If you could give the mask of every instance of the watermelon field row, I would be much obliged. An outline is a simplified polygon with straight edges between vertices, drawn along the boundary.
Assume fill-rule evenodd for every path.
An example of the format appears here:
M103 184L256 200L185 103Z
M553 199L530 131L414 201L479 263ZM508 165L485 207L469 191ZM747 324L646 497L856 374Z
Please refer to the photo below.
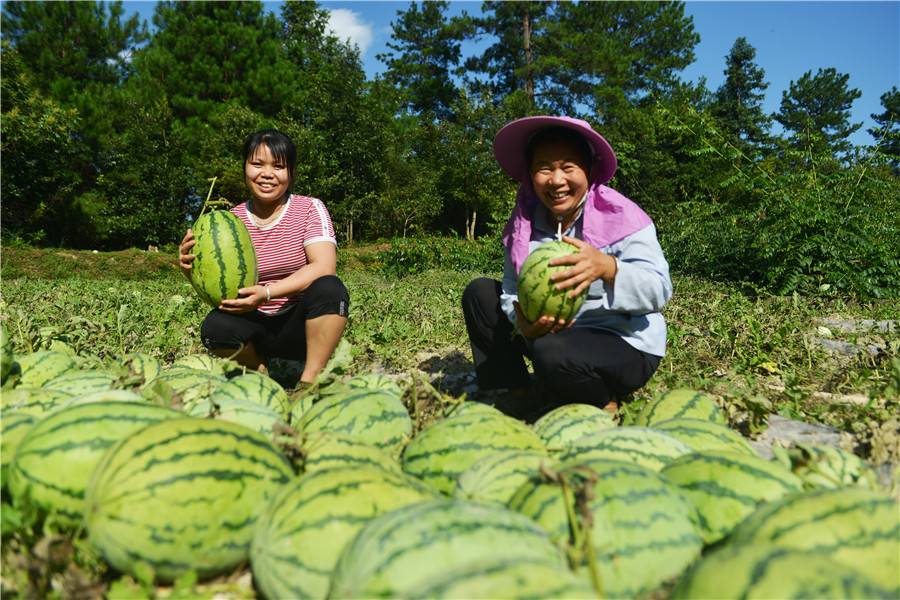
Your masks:
M763 297L718 283L675 277L675 296L666 310L670 331L669 353L652 381L615 417L586 405L570 405L528 425L464 398L474 388L458 297L475 272L429 271L409 277L387 277L362 261L340 271L353 300L347 338L312 391L293 393L291 364L272 365L271 379L207 357L196 336L205 308L180 276L128 280L14 277L1 281L4 346L18 362L3 364L3 596L106 597L507 597L619 597L688 598L828 593L851 597L893 597L899 590L900 525L897 508L899 338L890 304L793 297ZM841 448L804 443L764 459L750 443L775 415L831 426L842 435ZM893 485L875 474L893 468Z

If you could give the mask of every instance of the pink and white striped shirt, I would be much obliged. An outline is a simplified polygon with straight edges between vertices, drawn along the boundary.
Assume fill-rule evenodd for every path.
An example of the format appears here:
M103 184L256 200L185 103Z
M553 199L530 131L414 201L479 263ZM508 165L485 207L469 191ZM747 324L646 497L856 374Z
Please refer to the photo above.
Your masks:
M336 245L336 238L330 215L320 199L292 194L278 218L273 223L257 226L255 219L249 211L246 202L232 208L231 212L237 215L247 227L257 256L260 285L274 283L291 275L308 263L305 247L318 242L329 242ZM263 315L271 316L284 312L299 300L299 295L275 298L270 302L262 304L258 309Z

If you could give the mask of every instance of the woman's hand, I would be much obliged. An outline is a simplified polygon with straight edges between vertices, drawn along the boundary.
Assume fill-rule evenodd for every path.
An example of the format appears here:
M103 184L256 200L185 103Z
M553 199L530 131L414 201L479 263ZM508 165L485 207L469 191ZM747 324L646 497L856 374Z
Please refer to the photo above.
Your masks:
M553 317L545 315L540 317L534 322L529 322L524 315L518 302L514 301L514 307L516 312L518 329L525 338L534 339L550 333L554 333L570 327L574 324L574 319L566 323L563 319L555 320Z
M613 257L604 253L582 240L564 235L563 241L575 246L579 249L577 253L564 257L554 259L549 262L549 266L572 265L572 267L551 276L551 281L555 283L558 290L573 288L569 293L570 298L576 297L589 287L594 281L601 279L611 285L614 281L617 270L617 263Z
M266 302L266 286L258 285L247 287L238 290L239 297L235 299L226 299L221 302L219 309L224 312L232 314L240 314L250 312L256 309L261 305Z
M191 229L188 229L179 247L179 265L183 274L189 278L195 256L189 252L196 243Z

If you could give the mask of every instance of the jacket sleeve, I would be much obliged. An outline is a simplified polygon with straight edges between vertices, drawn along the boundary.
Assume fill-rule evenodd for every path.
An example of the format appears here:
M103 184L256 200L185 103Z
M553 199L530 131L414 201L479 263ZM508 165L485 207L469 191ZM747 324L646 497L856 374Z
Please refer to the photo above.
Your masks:
M502 282L502 289L500 299L501 308L507 316L511 323L516 324L516 314L513 302L518 300L517 286L518 276L513 266L508 249L505 252L504 270Z
M609 309L616 312L639 314L659 312L672 295L672 285L669 273L669 267L657 238L655 226L649 225L613 245L609 251L618 261L618 269L613 285L604 284Z

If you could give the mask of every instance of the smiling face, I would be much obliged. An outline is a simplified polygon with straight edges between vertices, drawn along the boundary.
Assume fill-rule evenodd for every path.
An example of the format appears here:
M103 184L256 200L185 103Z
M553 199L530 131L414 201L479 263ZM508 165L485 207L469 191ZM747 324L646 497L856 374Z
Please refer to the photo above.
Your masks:
M245 162L245 181L255 200L262 204L272 204L280 201L286 194L290 185L290 176L288 167L285 162L274 157L267 144L260 144L255 151Z
M534 191L538 198L555 217L565 219L570 216L588 189L588 179L589 167L582 151L576 144L563 140L541 142L534 147L530 164L530 173Z

